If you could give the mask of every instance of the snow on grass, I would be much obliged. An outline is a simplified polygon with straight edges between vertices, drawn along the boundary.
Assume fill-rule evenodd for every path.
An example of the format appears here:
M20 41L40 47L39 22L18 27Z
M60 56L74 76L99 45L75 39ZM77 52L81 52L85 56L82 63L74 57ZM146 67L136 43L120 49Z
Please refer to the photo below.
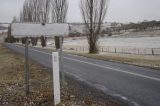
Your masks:
M160 37L144 37L128 38L111 38L103 37L105 38L100 38L98 42L99 46L110 47L119 47L134 48L160 48ZM87 39L66 39L64 43L65 46L87 46L88 44Z

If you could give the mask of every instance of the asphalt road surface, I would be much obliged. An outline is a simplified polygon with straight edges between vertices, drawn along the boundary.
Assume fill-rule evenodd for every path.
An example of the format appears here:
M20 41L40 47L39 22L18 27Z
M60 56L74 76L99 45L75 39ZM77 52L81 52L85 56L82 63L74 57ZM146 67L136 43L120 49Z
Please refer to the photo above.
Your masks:
M160 70L157 70L146 68L130 65L112 62L104 61L78 56L65 54L64 57L64 69L65 73L66 73L73 76L79 80L83 81L88 84L89 84L98 89L103 91L104 93L120 98L133 104L137 106L160 106ZM29 57L43 65L49 68L52 68L52 59L51 54L36 48L30 48L29 51ZM6 46L15 51L24 54L24 47L10 44L5 44Z

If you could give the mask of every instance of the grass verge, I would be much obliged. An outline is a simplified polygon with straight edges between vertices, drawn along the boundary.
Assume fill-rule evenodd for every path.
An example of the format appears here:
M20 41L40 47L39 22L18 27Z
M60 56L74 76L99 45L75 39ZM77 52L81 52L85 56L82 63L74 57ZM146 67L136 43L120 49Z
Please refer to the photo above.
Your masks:
M83 53L71 52L67 52L65 53L75 55L82 56L86 57L100 60L109 61L121 63L134 65L139 66L152 68L156 69L160 69L160 62L160 57L157 56L157 58L159 58L159 59L153 59L152 60L152 56L150 59L145 59L144 56L138 55L140 56L129 54L123 54L125 55L119 54L113 54L115 55L111 54L93 54ZM156 58L155 56L154 58Z
M97 54L82 53L71 51L65 51L64 49L64 53L69 54L75 55L82 56L95 59L107 61L116 62L121 63L134 65L138 66L151 68L159 70L160 68L160 55L142 55L126 54L122 54L116 53L118 54L113 53ZM45 48L39 48L39 47L37 48L45 52L49 52L49 53L53 52L53 49Z
M30 95L26 96L25 93L25 82L24 77L25 79L24 62L24 57L21 55L9 50L9 49L5 48L1 43L0 46L0 96L0 106L52 106L53 104L52 79L50 69L48 69L42 66L31 60L29 61L30 73ZM98 98L99 99L95 99L96 96L94 95L90 89L85 92L81 92L85 89L85 86L80 86L82 85L76 82L74 83L76 84L70 83L74 81L72 80L66 80L66 82L65 86L61 87L61 96L62 102L57 106L122 106L122 103L112 98L109 98L105 99L102 97L97 96ZM78 89L81 88L83 89Z

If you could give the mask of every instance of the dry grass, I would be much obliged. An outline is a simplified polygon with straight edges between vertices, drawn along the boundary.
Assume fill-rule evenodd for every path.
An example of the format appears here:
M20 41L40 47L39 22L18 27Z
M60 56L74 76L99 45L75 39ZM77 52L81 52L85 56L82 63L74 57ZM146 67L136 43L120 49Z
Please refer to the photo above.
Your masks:
M30 73L30 95L26 96L25 91L25 83L24 58L23 56L16 53L12 52L6 48L1 44L0 45L0 95L0 106L52 106L53 104L52 82L52 74L51 74L48 69L37 64L33 61L29 61ZM92 93L88 93L91 95L87 96L87 91L82 97L78 97L81 96L76 94L77 92L81 94L81 90L77 90L76 86L69 85L70 82L66 82L65 86L61 88L61 94L62 102L57 106L106 106L107 103L107 106L121 106L120 103L113 99L109 99L104 101L106 102L101 101L100 97L98 101L93 99ZM76 90L75 93L73 93L73 90Z
M13 106L32 105L52 105L52 100L53 102L52 95L52 82L50 74L44 71L45 69L41 66L40 66L35 63L31 61L30 62L30 90L31 94L28 96L25 95L25 82L24 77L25 79L24 63L24 59L22 56L12 52L1 45L0 46L0 63L1 61L0 68L0 105L3 106L8 106L12 105Z
M160 56L158 55L142 55L126 54L111 53L101 54L93 54L83 53L71 51L64 51L65 53L70 54L81 56L92 58L100 60L109 61L117 62L121 63L130 64L138 66L147 67L151 68L160 69ZM56 50L51 49L41 48L40 48L41 49L45 51L45 52L49 52L50 53Z
M111 54L92 54L84 53L70 52L66 52L70 54L82 56L92 58L106 61L110 61L122 63L135 65L140 66L148 67L158 69L160 69L160 59L158 56L157 58L159 58L159 59L152 59L152 57L147 59L146 56L144 59L144 56L140 55L139 56L135 55L128 55L114 54L115 55Z

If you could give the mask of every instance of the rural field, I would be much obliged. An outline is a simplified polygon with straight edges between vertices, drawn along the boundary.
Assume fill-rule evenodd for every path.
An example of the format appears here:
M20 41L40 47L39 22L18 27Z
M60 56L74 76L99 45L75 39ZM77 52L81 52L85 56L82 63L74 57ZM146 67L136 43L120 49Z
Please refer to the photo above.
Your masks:
M63 47L64 45L64 51L67 53L69 53L82 56L94 58L102 60L110 61L114 61L123 63L127 63L136 65L141 66L145 66L155 68L160 68L160 42L159 31L154 32L147 33L141 32L137 32L138 34L142 34L140 35L132 35L136 33L132 33L128 35L127 35L107 37L102 37L99 39L100 53L98 54L88 54L88 43L86 37L78 37L66 38L65 37ZM54 39L48 39L47 44L48 44L46 48L47 49L51 49L55 48L54 45ZM145 35L147 34L152 34L150 35ZM40 44L39 42L39 46L40 48ZM116 48L116 52L115 50Z
M135 48L160 48L160 37L103 37L105 38L100 38L99 41L99 46L110 47L117 47L118 49L118 47L122 48L120 47ZM64 45L67 46L67 45L70 46L87 46L88 44L87 39L85 38L69 38L65 40Z
M142 52L146 51L144 52L147 52L142 54L151 54L151 49L155 49L155 54L160 54L160 30L155 30L157 31L148 31L142 32L144 31L136 32L126 32L122 34L114 35L113 35L110 37L107 36L101 37L100 38L98 41L98 45L100 48L104 48L104 51L113 52L115 52L115 48L119 50L121 52L123 52L122 49L125 49L126 52L131 51L128 53L133 53L133 54L138 51L134 51L134 49L139 49L141 53ZM86 37L69 37L64 39L64 49L72 49L80 51L87 51L88 49L88 42ZM47 40L48 48L53 48L54 46L54 39L49 39ZM100 50L101 52L101 49Z
M160 0L0 0L0 106L160 106L160 15L158 10L160 10Z

